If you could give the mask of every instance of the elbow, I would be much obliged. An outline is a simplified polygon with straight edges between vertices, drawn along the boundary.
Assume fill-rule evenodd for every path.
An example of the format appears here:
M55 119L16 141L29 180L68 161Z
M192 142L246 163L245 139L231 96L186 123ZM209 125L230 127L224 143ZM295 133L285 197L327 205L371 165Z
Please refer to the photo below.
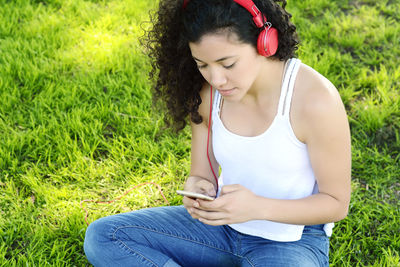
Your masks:
M332 210L331 215L332 222L335 222L340 221L344 219L348 216L349 211L350 199L350 195L348 196L339 196L329 195L331 198L331 206Z
M344 219L348 216L349 210L349 203L347 202L341 204L339 209L338 210L337 215L335 219L337 219L334 221L339 221Z
M348 208L347 208L343 210L342 210L338 217L338 218L337 222L338 221L345 219L348 215Z

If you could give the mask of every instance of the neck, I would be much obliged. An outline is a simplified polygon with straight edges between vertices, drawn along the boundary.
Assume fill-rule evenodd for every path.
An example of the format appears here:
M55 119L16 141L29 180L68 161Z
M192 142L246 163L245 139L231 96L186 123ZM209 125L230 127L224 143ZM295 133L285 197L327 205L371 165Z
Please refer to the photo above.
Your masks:
M247 98L253 98L253 101L259 102L263 102L263 99L267 98L270 99L275 96L278 95L278 97L282 86L282 82L285 69L286 61L274 60L270 59L266 59L263 63L261 67L258 75L250 89L247 94Z

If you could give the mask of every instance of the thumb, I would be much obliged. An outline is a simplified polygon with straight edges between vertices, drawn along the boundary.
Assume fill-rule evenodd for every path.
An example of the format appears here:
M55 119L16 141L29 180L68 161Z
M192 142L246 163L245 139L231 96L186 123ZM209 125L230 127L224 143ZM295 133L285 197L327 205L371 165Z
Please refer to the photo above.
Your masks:
M241 187L241 185L237 184L233 184L231 185L227 185L222 187L221 191L221 195L231 193L240 189Z

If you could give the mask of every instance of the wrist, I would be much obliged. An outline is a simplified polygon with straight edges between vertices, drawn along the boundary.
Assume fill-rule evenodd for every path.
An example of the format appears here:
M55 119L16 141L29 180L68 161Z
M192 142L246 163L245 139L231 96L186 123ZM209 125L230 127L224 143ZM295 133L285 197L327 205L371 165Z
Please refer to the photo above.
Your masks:
M254 213L256 217L255 220L269 220L270 217L268 216L269 212L269 206L268 201L269 199L264 197L258 196L256 194L254 202L254 206L256 207L255 213Z

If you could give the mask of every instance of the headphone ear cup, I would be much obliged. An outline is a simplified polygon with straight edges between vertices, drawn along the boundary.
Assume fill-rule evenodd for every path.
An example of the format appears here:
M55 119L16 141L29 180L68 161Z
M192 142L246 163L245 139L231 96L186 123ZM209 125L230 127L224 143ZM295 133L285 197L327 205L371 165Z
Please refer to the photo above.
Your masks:
M260 55L267 57L273 56L276 52L278 47L278 32L275 28L271 27L269 28L265 28L259 35L257 43L257 48Z

